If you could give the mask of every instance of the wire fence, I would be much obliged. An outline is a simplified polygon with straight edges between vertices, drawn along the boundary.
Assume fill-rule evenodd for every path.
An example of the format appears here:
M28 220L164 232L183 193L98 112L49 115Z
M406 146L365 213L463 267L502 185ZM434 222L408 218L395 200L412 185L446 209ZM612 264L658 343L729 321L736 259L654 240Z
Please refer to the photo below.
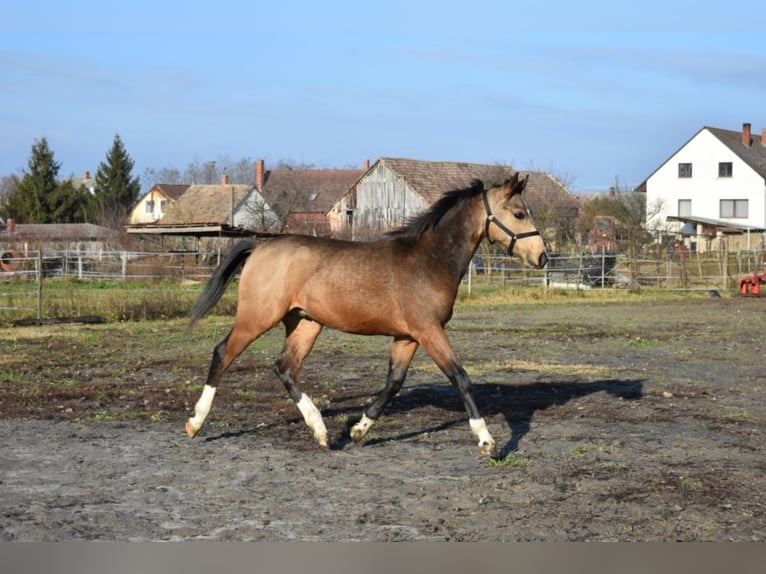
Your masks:
M542 270L524 269L515 259L498 255L488 260L481 256L475 257L462 281L468 291L480 286L540 286L565 289L618 289L647 287L670 290L718 290L736 292L742 278L765 271L766 250L705 253L673 252L662 258L642 256L632 260L625 256L603 253L551 254L548 266ZM69 308L77 308L76 299L82 295L71 285L104 282L115 294L120 288L127 289L139 284L166 293L169 285L195 285L206 281L220 261L224 253L175 252L149 253L129 251L109 251L89 252L40 250L24 255L10 251L0 252L0 311L27 311L43 315L47 297L61 296L61 290L51 288L60 282L69 285L66 296L70 298Z

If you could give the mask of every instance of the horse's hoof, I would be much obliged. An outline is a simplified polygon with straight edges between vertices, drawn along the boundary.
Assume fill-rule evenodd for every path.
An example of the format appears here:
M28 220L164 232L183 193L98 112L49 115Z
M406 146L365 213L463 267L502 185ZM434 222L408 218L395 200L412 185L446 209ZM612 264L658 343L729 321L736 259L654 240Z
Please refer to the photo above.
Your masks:
M353 442L357 443L361 441L364 437L366 433L366 429L361 429L356 425L350 429L350 436Z
M187 420L185 427L186 432L188 437L190 438L194 438L198 432L199 430L200 429L195 429L191 421L192 420Z
M323 447L324 448L328 448L329 444L328 445L328 440L326 435L322 435L320 436L315 436L315 439L319 446Z
M497 456L497 445L493 442L479 442L479 447L481 454L489 457L494 458Z
M372 425L374 421L370 419L365 415L363 415L360 421L352 426L349 432L351 439L356 443L360 442L366 435Z

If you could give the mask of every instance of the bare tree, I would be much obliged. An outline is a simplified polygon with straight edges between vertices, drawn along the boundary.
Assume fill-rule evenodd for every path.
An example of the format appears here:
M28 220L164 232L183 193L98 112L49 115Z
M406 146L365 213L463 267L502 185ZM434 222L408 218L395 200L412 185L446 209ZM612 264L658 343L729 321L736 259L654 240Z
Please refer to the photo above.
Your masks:
M172 185L181 183L181 175L178 169L169 166L157 169L150 167L144 169L141 179L147 189L156 184L167 184Z
M314 169L314 164L303 164L282 160L277 163L276 168L272 172L269 187L268 197L264 198L270 205L277 218L279 231L285 231L291 214L302 209L306 204L312 200L312 193L316 193L316 190L312 189L310 171Z
M651 213L647 213L646 194L632 191L616 178L612 191L607 195L600 195L587 200L583 207L583 214L580 220L580 228L583 233L587 233L593 226L595 216L608 216L614 219L616 239L618 243L624 246L628 261L631 285L637 287L639 283L638 270L638 258L643 249L653 241L652 235L646 228L647 214L650 219L660 210L661 205L651 205Z
M235 161L225 153L212 160L203 161L196 159L189 163L183 173L182 181L191 184L215 184L221 181L222 176L226 174L230 182L236 184L253 184L255 177L255 168L256 162L249 157L245 157Z
M18 176L11 174L3 176L0 177L0 206L2 206L6 200L9 195L15 190L18 180Z

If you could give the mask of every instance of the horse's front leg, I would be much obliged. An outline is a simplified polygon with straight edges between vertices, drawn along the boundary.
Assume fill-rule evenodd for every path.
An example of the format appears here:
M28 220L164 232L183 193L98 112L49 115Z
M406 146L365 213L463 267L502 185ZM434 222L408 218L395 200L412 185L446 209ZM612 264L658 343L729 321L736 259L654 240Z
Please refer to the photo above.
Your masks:
M393 343L390 352L389 367L386 385L373 402L365 411L360 421L353 425L350 431L350 436L355 443L363 439L386 405L390 400L401 388L405 379L408 368L419 345L414 340L407 338L396 338Z

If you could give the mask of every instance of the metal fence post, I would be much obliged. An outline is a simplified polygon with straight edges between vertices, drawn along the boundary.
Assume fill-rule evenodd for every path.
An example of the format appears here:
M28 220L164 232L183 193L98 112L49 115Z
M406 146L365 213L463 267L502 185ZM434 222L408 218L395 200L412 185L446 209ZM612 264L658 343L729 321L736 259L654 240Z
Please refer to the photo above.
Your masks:
M37 260L36 264L37 270L37 318L40 319L42 318L42 302L43 280L43 254L42 249L38 249Z

